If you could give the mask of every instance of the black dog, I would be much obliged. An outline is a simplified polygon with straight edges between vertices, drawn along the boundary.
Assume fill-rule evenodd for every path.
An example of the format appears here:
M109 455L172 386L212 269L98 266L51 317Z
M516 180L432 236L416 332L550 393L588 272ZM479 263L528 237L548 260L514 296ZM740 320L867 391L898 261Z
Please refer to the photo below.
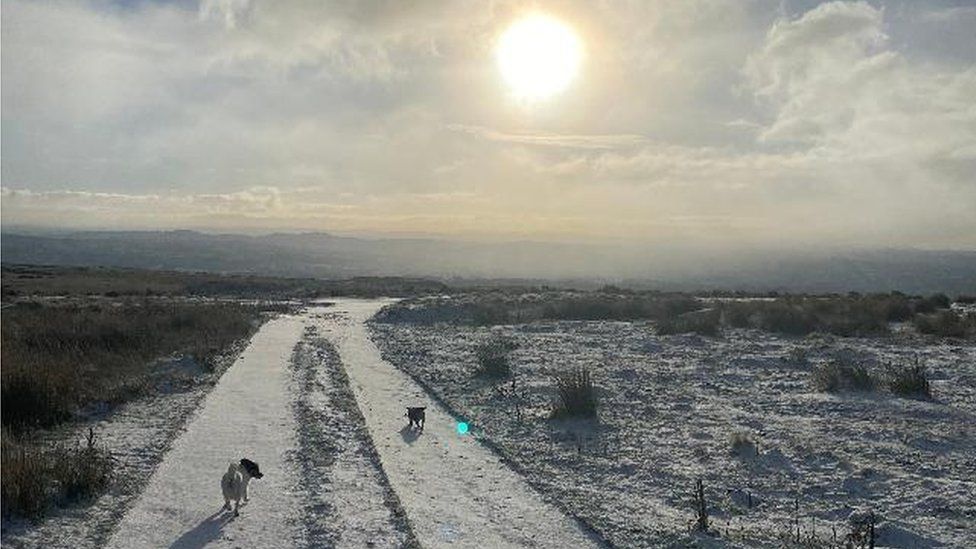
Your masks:
M421 432L424 428L425 416L425 411L426 407L407 407L406 417L408 417L408 427L412 427L415 425Z

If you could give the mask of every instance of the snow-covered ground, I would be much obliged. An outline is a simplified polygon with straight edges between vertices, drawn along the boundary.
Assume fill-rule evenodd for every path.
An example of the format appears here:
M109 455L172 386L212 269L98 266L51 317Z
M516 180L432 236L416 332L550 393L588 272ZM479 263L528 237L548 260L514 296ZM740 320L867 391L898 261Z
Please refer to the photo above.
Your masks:
M38 434L39 442L53 444L81 444L91 427L96 433L96 443L110 449L116 461L113 481L108 492L89 505L81 504L57 511L36 525L23 520L5 520L3 524L3 546L8 547L33 547L83 549L103 546L126 511L147 483L150 476L197 407L225 370L236 358L247 342L243 340L240 345L229 349L215 360L215 368L207 371L189 357L169 357L159 362L159 392L147 398L130 402L109 413L92 409L90 421L66 424L56 429Z
M267 324L254 338L237 363L227 372L159 467L137 503L127 514L107 546L115 548L148 547L386 547L409 546L415 543L396 495L390 490L333 347L317 337L318 307L303 315L281 317ZM251 483L251 501L242 507L240 518L224 510L218 483L229 462L246 456L260 464L264 477Z
M135 432L136 446L155 453L138 471L136 498L130 490L123 503L109 493L90 506L74 509L71 521L62 516L4 538L4 546L27 547L196 548L205 547L577 547L600 546L600 540L543 498L473 435L458 435L454 418L430 399L411 378L382 360L363 323L388 300L337 300L334 306L315 305L300 314L279 316L262 327L185 424L182 434L156 449L144 439L160 430ZM251 501L242 507L239 518L224 510L219 483L228 463L245 456L259 463L265 478L251 482ZM148 415L181 426L196 398L178 405L160 400L132 403L126 411L143 410L143 416L131 418L129 426L153 424ZM425 431L405 430L404 406L428 405ZM127 413L119 413L104 426L106 432L118 430ZM116 453L126 468L132 456Z
M598 546L598 542L579 525L541 497L516 473L504 464L472 434L462 435L457 432L455 418L434 401L408 376L381 359L364 323L386 302L378 300L340 300L322 317L321 334L335 345L352 383L352 387L390 482L400 499L421 545L425 547L460 547L483 548L526 547L577 548ZM405 406L426 406L426 426L422 433L407 429Z
M301 343L295 350L291 364L293 375L293 412L297 420L298 446L288 455L298 470L299 489L306 496L301 513L305 529L304 546L349 548L376 547L414 547L416 543L400 501L390 486L380 465L379 459L335 348L320 336L315 326L309 326Z
M300 542L303 526L294 511L301 508L302 494L297 491L286 462L286 452L295 446L297 430L290 406L288 363L306 325L298 317L282 316L265 324L239 359L225 374L155 472L136 504L129 510L109 542L107 547L233 547L243 545L254 547L292 547ZM228 463L247 456L261 465L264 478L252 482L250 503L244 507L239 520L222 510L219 483Z
M385 358L428 386L511 459L531 483L622 547L684 546L690 544L776 547L793 544L797 523L805 539L815 534L821 547L849 532L848 518L855 509L872 509L879 518L879 547L976 547L976 345L916 337L898 329L891 338L863 339L820 336L789 338L751 330L733 330L716 339L692 335L656 336L651 322L565 321L478 328L442 323L433 325L373 323L370 329ZM931 401L910 400L885 393L827 394L811 389L810 366L840 354L852 356L881 367L882 362L910 363L916 355L928 366L935 396ZM551 373L577 366L589 366L601 394L598 421L555 421L547 418L553 396ZM475 346L492 334L512 338L519 346L511 356L518 378L514 397L508 384L495 384L475 376ZM690 534L694 481L702 477L717 537ZM730 438L741 432L757 446L733 453ZM516 418L513 399L521 398L523 418ZM808 360L790 360L801 356L794 349L805 349Z

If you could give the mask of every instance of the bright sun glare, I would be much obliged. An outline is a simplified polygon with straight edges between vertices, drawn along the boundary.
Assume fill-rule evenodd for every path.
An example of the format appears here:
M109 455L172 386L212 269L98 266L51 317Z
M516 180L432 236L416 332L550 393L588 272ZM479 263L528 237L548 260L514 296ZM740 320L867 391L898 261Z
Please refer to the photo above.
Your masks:
M525 17L511 25L500 37L496 51L496 56L502 75L514 94L521 99L535 100L547 98L565 89L575 77L580 65L582 48L578 38L571 28L558 20L545 15L538 14Z

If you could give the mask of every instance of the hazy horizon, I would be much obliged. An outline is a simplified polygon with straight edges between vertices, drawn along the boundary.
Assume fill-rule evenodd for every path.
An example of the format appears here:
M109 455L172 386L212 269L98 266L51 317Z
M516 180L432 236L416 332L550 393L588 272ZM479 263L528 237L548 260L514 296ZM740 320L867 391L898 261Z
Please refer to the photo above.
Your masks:
M976 249L976 35L976 4L956 1L815 2L803 0L648 2L428 2L417 3L212 1L139 2L98 0L75 3L13 0L3 3L2 66L2 225L151 230L189 228L211 232L320 231L345 234L465 239L669 243L721 248L798 247ZM539 14L558 22L580 55L563 60L564 43L535 52L538 29L514 44L529 56L546 54L569 67L543 80L506 68L502 45L509 30Z

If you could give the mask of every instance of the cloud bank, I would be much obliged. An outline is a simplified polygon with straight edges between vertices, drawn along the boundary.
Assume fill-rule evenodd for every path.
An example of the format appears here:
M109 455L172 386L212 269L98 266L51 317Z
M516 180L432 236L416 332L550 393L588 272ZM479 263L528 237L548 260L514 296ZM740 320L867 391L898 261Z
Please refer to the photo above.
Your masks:
M117 228L302 229L498 238L587 239L712 243L725 246L796 245L976 247L976 41L971 32L976 12L957 3L696 0L685 2L541 2L536 5L578 29L586 52L581 76L566 92L544 103L526 104L511 96L494 65L492 46L500 31L525 12L521 3L504 1L338 2L234 0L117 3L12 0L4 3L2 46L2 223Z

